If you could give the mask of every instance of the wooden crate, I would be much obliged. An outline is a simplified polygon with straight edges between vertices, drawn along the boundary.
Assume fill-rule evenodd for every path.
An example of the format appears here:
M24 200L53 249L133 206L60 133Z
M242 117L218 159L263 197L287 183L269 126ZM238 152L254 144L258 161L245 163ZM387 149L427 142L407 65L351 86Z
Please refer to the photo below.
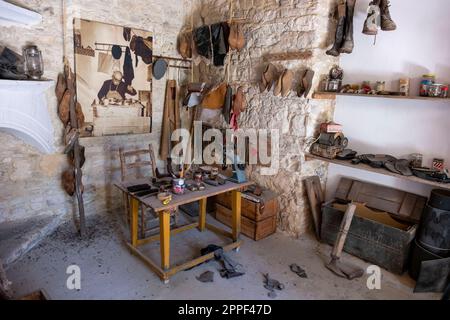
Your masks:
M418 220L423 209L426 198L395 189L364 182L342 178L336 193L336 199L325 204L322 209L322 220L321 235L324 242L334 245L344 213L333 206L335 202L352 201L366 203L367 207L389 213L393 217L406 223L410 226L405 230L355 215L350 227L345 245L344 251L398 274L402 274L407 268L410 248L418 227Z
M256 241L260 240L269 236L276 232L277 224L277 215L273 215L265 219L257 221L251 219L245 216L241 216L241 232L245 235L251 238ZM226 225L231 227L232 223L232 211L224 206L220 204L216 203L216 219Z
M42 290L36 291L21 298L19 299L22 300L40 300L44 301L46 300L50 300L49 296L48 295L45 290L41 289Z
M266 219L277 215L278 211L278 203L276 194L269 190L264 190L260 198L264 201L261 203L255 202L245 198L245 194L242 195L241 208L241 215L254 221L261 221ZM219 204L231 210L231 192L227 192L216 196L215 201Z

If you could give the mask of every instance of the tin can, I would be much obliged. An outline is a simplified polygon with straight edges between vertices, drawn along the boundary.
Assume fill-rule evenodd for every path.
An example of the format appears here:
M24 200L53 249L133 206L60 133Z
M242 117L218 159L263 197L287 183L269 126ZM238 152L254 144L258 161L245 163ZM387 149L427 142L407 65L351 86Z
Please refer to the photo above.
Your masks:
M403 93L405 96L409 96L410 90L410 79L408 78L403 78L399 80L399 92Z
M423 75L423 78L421 82L420 89L420 96L428 96L428 90L429 86L435 83L435 75L433 74L427 74Z
M442 85L441 88L441 98L448 98L448 85Z
M198 183L202 182L203 178L203 176L201 172L196 172L194 175L194 180L197 184Z
M444 169L444 159L434 158L432 164L432 168L439 171L443 171Z
M186 187L185 184L185 180L183 179L173 179L172 182L172 192L175 194L179 194L177 195L184 194L185 192Z

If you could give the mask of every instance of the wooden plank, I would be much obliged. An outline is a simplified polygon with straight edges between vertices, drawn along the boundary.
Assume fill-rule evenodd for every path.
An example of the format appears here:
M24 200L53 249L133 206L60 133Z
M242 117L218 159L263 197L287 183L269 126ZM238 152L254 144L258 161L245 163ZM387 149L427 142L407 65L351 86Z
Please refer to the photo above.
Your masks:
M400 179L406 180L426 185L429 185L440 188L450 190L450 183L443 183L431 181L424 179L419 178L415 176L404 176L399 174L393 173L383 168L373 168L368 165L362 163L355 165L350 162L351 161L333 159L329 159L314 155L308 153L305 157L305 161L316 160L323 161L334 164L345 166L351 168L367 171L378 174L394 177Z
M207 203L207 198L202 198L204 199L200 199L199 204L199 229L202 233L205 229L206 223Z
M376 95L362 94L344 93L322 92L315 92L313 95L313 99L325 99L330 100L334 99L338 96L362 97L367 98L375 98L394 99L417 100L448 102L450 101L450 98L429 97L415 96L404 96L382 95Z
M148 258L137 249L127 242L125 243L131 252L131 253L135 255L139 258L154 272L158 275L161 279L166 280L167 278L164 271Z
M209 260L214 259L214 253L211 253L197 258L185 263L178 266L172 268L165 273L169 276L171 276L181 271L186 270L205 262ZM241 241L237 241L223 247L223 251L226 252L230 251L237 248L241 246Z
M148 161L141 161L139 162L132 163L130 164L126 164L126 168L128 169L139 168L146 166L152 166L152 162Z
M200 223L195 222L195 223L188 224L175 229L171 230L171 236L190 230L198 227ZM152 242L159 241L160 239L160 234L157 234L146 238L138 240L137 245L137 246L141 246Z
M165 206L155 196L138 199L148 207L152 208L156 212L174 209L182 205L198 201L204 198L208 198L226 192L236 190L241 190L254 184L250 182L239 184L228 181L225 185L217 186L213 186L207 185L205 190L192 192L188 190L182 195L172 195L172 200L170 204ZM151 185L152 183L151 179L135 179L137 180L122 182L115 182L114 185L123 191L129 194L127 187L129 186L146 183ZM130 198L134 196L130 194Z
M131 244L135 247L137 246L138 240L138 223L139 205L139 201L132 197L131 202L131 217L130 226Z
M232 228L233 240L236 241L240 238L239 237L241 229L241 193L238 191L234 190L232 193Z
M215 226L207 223L206 226L207 229L217 234L223 235L231 239L233 239L233 235L232 233ZM231 224L230 225L231 227Z
M317 239L320 240L321 216L321 208L323 201L323 193L321 189L321 185L320 180L318 176L313 176L305 179L304 182L309 202L311 209L315 232Z
M160 238L161 260L161 266L163 270L168 270L170 267L170 211L164 211L160 213Z
M135 151L131 151L123 152L123 156L126 157L142 155L148 154L149 152L149 150L133 150Z
M311 58L313 54L311 50L303 50L305 51L289 52L277 53L267 54L264 56L264 60L267 61L279 61L300 60L304 60L309 59Z
M362 183L358 181L353 181L352 186L348 194L347 199L349 200L353 200L357 201L359 195L362 188Z

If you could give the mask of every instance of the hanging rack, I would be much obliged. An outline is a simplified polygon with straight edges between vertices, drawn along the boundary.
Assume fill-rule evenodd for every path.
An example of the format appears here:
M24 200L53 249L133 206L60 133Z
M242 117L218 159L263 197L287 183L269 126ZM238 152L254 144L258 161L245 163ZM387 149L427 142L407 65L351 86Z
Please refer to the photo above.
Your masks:
M192 64L192 60L190 59L186 59L182 58L172 57L161 55L153 55L153 60L161 59L178 62L190 64ZM112 48L115 44L107 43L103 43L95 42L95 50L98 51L106 52L110 52ZM174 68L187 69L191 69L191 67L174 65L170 64L169 67ZM125 45L117 45L123 49L125 49L129 47Z

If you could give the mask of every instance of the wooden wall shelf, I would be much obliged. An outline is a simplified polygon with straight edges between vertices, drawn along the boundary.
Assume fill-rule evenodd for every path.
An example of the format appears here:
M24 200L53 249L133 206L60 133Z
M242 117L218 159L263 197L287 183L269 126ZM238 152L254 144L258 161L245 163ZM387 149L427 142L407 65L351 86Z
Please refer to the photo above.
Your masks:
M313 99L334 99L338 96L360 97L371 98L397 99L410 100L419 100L432 101L449 102L450 98L437 98L433 97L411 96L404 96L382 95L359 94L345 93L323 92L315 92L313 95Z
M361 163L356 165L352 164L350 161L346 160L329 159L314 155L310 154L306 154L304 158L308 161L313 160L318 160L327 162L347 167L371 172L375 173L389 176L401 179L432 186L438 188L450 190L450 184L435 182L419 178L415 176L405 176L390 172L386 169L382 168L374 168L366 164Z

